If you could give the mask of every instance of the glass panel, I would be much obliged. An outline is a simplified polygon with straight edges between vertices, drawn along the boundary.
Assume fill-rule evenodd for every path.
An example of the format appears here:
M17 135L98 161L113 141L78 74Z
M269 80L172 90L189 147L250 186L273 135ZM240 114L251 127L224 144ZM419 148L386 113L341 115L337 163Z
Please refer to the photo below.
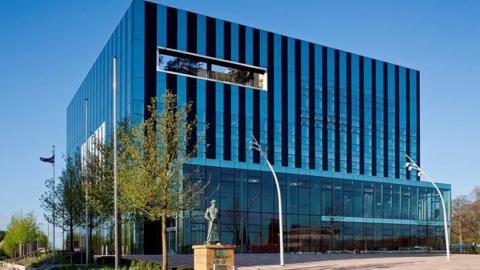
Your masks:
M220 209L223 210L234 210L234 197L231 195L234 194L234 186L233 182L227 181L223 181L222 179L221 186L221 192Z
M199 55L185 53L163 49L159 49L158 60L158 70L173 72L204 78L233 83L267 90L265 77L266 78L264 70L224 61L219 59L206 58Z
M393 212L391 217L397 219L400 218L400 186L398 185L393 185L393 191L392 206L392 210Z
M326 179L322 180L322 205L322 215L326 215L328 216L332 215L332 189L331 180L324 180Z
M355 182L354 187L354 216L357 217L363 217L363 212L364 208L363 201L363 196L362 183L358 182Z
M300 188L299 191L299 213L302 214L309 214L310 212L310 189L306 188Z
M332 212L333 210L332 216L342 216L344 215L344 211L345 205L343 199L343 185L342 181L334 181L333 190L333 199Z
M401 194L401 218L404 219L409 219L410 209L410 187L408 186L402 186Z
M392 188L390 184L384 184L383 195L383 217L386 218L392 218Z
M364 204L364 217L369 218L373 217L373 187L372 183L364 183L364 192L363 196Z
M375 199L375 203L374 216L375 218L379 218L383 217L383 210L382 191L382 184L376 184L374 185L375 191L375 195L374 193Z
M311 213L313 215L320 215L321 213L321 183L319 178L313 178L312 184L311 187L311 194L310 199Z
M352 217L353 215L353 186L352 181L346 181L344 182L343 201L344 207L343 211L343 215L348 217Z
M286 193L287 199L287 212L290 213L298 213L298 179L297 175L295 175L289 174L287 180L288 180L287 191L287 195Z

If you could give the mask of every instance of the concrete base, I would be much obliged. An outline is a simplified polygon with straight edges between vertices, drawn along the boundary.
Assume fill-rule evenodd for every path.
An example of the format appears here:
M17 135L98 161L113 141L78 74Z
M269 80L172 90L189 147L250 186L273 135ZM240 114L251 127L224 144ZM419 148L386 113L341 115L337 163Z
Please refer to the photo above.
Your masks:
M234 253L235 245L208 245L196 245L191 247L194 251L194 270L233 270L234 262Z
M34 270L35 268L28 266L21 265L17 264L9 263L1 263L0 266L0 270Z

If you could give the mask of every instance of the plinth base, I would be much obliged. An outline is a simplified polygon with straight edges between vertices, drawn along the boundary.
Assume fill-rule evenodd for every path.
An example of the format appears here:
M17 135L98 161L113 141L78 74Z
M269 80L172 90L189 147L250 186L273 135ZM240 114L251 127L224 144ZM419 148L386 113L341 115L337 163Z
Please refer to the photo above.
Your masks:
M194 251L194 270L210 270L214 269L215 264L215 270L232 270L234 265L234 253L235 245L195 245L191 247Z

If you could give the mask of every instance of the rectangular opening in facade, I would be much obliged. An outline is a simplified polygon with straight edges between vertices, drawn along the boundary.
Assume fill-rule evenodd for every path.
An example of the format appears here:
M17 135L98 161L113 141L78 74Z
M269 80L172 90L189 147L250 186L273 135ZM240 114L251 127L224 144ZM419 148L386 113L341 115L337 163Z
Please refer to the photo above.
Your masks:
M267 90L267 75L266 70L259 67L252 66L201 55L183 52L170 49L158 48L157 71L159 71L196 77L204 79L217 81L263 90Z

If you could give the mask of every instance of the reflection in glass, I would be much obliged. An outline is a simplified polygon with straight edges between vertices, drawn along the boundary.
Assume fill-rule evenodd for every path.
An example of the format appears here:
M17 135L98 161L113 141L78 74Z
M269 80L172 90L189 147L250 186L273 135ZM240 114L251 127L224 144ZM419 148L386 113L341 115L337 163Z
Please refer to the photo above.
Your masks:
M417 246L429 247L433 249L443 249L442 241L443 227L436 222L438 218L437 200L433 188L417 187L405 185L320 177L310 182L309 177L288 173L279 173L284 203L284 240L286 250L290 252L319 252L349 250L409 250ZM254 170L234 169L228 171L208 166L198 166L204 178L212 175L212 182L219 183L221 188L205 192L205 198L219 198L220 214L220 239L226 243L237 245L236 252L279 252L277 205L273 204L276 198L271 174ZM191 252L191 245L202 243L205 239L205 224L202 204L201 209L195 209L185 214L183 220L183 246L178 248L187 253ZM408 219L414 219L416 211L420 212L421 225L410 225Z
M266 89L265 71L259 69L251 68L237 64L228 62L223 62L218 59L213 59L202 57L198 55L193 55L161 49L160 48L158 58L158 70L173 72L204 78L243 85L257 88Z

